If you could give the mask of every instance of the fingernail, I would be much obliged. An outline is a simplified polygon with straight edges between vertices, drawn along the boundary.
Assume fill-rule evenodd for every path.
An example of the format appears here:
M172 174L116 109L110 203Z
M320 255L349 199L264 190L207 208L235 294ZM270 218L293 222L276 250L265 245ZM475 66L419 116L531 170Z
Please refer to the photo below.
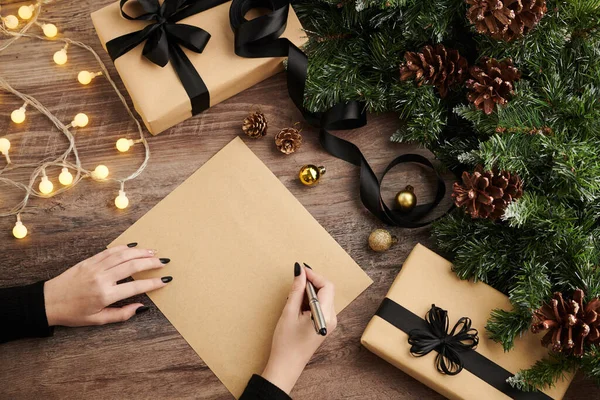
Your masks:
M312 270L312 269L309 265L308 266L305 262L304 265L307 269L308 268Z
M154 249L149 249L148 251L151 256L155 256L156 255L158 251Z
M320 335L325 336L327 335L327 329L325 328L321 328L319 332Z
M141 306L136 309L135 314L140 314L149 310L149 307L145 306Z
M128 244L127 243L127 247L132 248L137 246L138 244L137 242L133 242Z
M301 272L301 268L299 263L297 261L294 266L294 275L295 277L299 276Z
M161 279L163 283L168 283L172 281L173 280L172 276L164 276L166 277L162 277Z
M161 258L159 259L162 264L168 264L171 260L168 258Z

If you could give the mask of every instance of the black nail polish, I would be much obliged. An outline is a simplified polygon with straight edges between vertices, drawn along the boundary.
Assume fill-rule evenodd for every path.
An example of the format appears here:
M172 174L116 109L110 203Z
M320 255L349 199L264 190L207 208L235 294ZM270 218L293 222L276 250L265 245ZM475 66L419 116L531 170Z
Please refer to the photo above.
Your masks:
M312 270L312 269L309 265L308 266L305 262L304 265L307 269L308 268Z
M294 275L295 277L299 276L301 272L300 265L297 261L294 266Z
M327 334L327 329L325 328L321 328L319 332L320 335L322 336L326 336Z
M135 314L140 314L149 310L149 307L145 306L141 306L136 309Z
M133 242L128 244L127 243L127 247L132 248L137 246L138 244L137 242Z
M162 277L161 279L163 283L168 283L172 281L173 280L172 276L164 276L166 277Z
M161 258L159 259L162 264L168 264L171 260L168 258Z

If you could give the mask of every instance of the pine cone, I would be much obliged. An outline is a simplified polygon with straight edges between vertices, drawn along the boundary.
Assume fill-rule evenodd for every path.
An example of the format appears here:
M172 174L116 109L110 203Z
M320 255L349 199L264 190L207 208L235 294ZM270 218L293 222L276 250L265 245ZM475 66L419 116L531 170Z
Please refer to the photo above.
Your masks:
M452 196L457 207L465 207L466 211L474 218L487 218L495 220L503 216L505 209L512 201L521 197L523 192L522 187L522 181L518 175L512 174L507 171L499 171L495 168L491 171L483 171L482 167L478 165L472 175L465 171L462 175L463 184L456 182L454 183Z
M427 45L422 48L420 53L410 52L405 52L406 63L400 67L400 79L403 81L414 78L419 86L424 83L436 86L441 97L445 97L449 87L463 83L467 76L468 70L468 63L466 58L462 57L458 51L454 49L446 49L442 44L438 44L434 47Z
M298 129L292 128L283 128L275 137L275 143L277 147L282 153L286 154L290 154L294 152L301 146L302 142L302 137Z
M267 120L265 116L262 112L256 111L244 119L242 127L243 132L247 135L252 138L258 138L266 135L267 131Z
M565 301L561 293L555 293L551 301L534 312L533 321L531 328L533 333L548 330L542 339L542 345L551 347L552 351L559 352L571 353L577 356L582 356L584 351L584 343L592 344L600 342L600 300L596 297L584 306L584 293L580 288L574 292L571 300Z
M465 0L470 6L467 12L467 17L471 23L475 25L477 32L486 34L497 40L511 41L526 34L536 26L547 11L546 0Z
M477 108L482 110L487 114L491 114L496 104L504 105L514 93L514 82L520 79L521 74L514 66L511 59L500 61L490 58L483 58L480 66L474 66L470 68L470 74L472 78L466 81L466 86L469 90L468 96L468 100L473 103Z

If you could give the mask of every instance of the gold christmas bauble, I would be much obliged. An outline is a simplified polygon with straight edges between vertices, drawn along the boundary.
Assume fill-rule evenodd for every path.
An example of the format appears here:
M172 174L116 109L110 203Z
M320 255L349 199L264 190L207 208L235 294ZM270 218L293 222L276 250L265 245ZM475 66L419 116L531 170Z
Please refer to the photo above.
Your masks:
M301 167L300 171L298 176L301 183L307 186L312 186L318 183L319 179L326 173L325 167L321 166L318 167L314 165L310 164L309 165L305 165Z
M410 211L416 206L417 202L417 198L414 192L414 188L408 184L405 189L397 193L395 197L395 201L397 208L404 212Z
M369 236L368 242L370 248L374 251L379 252L383 252L388 250L393 244L397 242L396 238L390 234L390 232L384 229L374 229Z

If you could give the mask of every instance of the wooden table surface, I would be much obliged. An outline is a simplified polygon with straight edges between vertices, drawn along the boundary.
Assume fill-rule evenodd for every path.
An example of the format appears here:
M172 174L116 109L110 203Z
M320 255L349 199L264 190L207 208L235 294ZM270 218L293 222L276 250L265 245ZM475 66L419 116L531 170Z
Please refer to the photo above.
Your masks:
M269 119L269 136L259 140L243 139L311 213L374 280L373 285L339 315L339 326L314 356L291 394L298 399L442 399L438 394L361 347L360 336L387 291L409 251L418 242L431 246L428 229L391 229L400 242L385 254L369 252L366 242L370 230L383 226L364 209L358 198L357 168L325 153L319 146L315 129L304 128L305 144L297 154L286 157L275 150L272 135L302 119L287 95L284 74L280 74L150 139L151 161L142 176L126 185L131 207L124 211L115 210L113 200L119 188L114 184L101 184L87 181L52 199L33 199L23 218L30 232L27 238L18 242L10 233L15 221L12 217L0 219L0 287L24 284L56 276L69 267L98 252L168 194L240 132L240 123L254 104L259 104ZM152 310L125 323L85 328L57 328L52 338L14 341L0 347L0 399L47 399L180 398L231 399L230 393L145 295L131 300L147 303ZM75 79L79 70L98 70L90 54L71 47L67 65L60 67L52 62L52 54L63 46L57 43L22 39L0 55L0 75L18 89L36 97L66 123L79 111L90 115L90 125L77 134L77 144L84 166L90 169L101 163L108 165L114 176L124 176L135 170L143 158L142 147L136 146L128 154L119 154L113 146L119 137L136 137L135 127L108 83L100 77L84 88ZM9 113L22 105L17 98L2 92L0 96L0 133L12 141L11 157L15 163L33 162L63 152L67 142L46 118L31 110L24 125L10 123ZM88 14L113 0L59 1L46 6L41 19L55 23L63 35L90 44L102 57L121 89L125 90L96 36ZM394 156L408 151L431 156L425 149L389 143L388 138L398 125L396 115L371 116L367 128L340 133L361 148L377 172L381 171ZM383 183L387 199L407 183L414 185L422 202L431 198L428 173L415 167L398 167ZM299 166L306 163L324 164L329 171L320 186L305 189L295 180ZM569 391L566 399L588 399L597 387L579 376ZM12 208L22 193L6 186L0 186L0 210ZM32 170L19 170L5 175L26 183ZM2 15L13 14L21 3L4 0ZM55 184L59 171L50 171Z

